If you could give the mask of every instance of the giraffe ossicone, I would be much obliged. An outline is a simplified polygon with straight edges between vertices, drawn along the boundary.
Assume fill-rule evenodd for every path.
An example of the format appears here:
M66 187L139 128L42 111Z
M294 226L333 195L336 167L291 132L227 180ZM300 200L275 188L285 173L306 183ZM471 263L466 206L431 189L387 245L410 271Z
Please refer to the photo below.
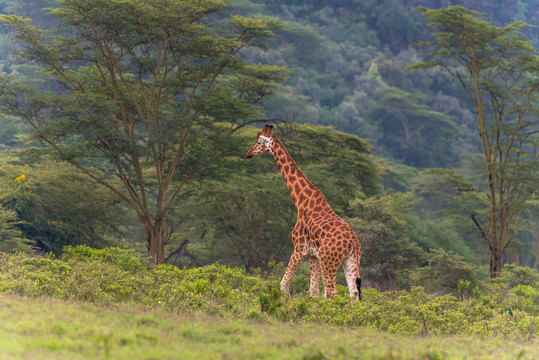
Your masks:
M281 282L281 290L290 296L289 289L290 281L304 258L308 256L310 263L310 292L312 296L319 296L319 289L320 275L322 275L325 297L329 298L337 293L335 279L338 268L342 265L345 275L351 299L356 300L361 299L361 280L359 276L359 269L361 257L361 246L352 227L335 213L325 199L324 195L313 185L301 171L282 143L272 133L273 125L265 125L262 131L258 133L256 142L247 153L246 157L250 158L268 153L273 155L286 183L297 210L297 221L292 233L294 248L286 271Z

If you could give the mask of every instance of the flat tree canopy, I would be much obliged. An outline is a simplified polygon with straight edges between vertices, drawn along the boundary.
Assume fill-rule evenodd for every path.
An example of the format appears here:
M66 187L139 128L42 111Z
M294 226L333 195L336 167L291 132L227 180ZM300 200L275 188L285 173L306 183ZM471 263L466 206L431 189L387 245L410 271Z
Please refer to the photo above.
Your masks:
M278 25L276 21L224 15L222 11L228 7L228 1L218 0L59 0L57 8L49 10L59 18L60 26L55 32L44 31L32 25L31 20L15 16L1 15L0 20L11 27L15 41L21 45L18 54L27 64L0 78L0 100L3 112L23 118L34 128L36 136L97 183L103 185L120 197L137 215L145 228L149 258L158 265L165 260L163 237L166 217L186 182L199 175L196 150L216 122L245 122L260 114L259 102L270 95L285 72L285 68L266 65L247 65L240 57L241 50L247 47L263 47ZM206 146L205 160L212 156L211 147Z

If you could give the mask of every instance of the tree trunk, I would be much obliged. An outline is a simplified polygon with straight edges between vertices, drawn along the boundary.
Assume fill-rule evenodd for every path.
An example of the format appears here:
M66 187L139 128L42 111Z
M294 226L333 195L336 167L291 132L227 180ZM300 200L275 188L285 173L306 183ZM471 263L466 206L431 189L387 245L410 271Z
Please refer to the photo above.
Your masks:
M257 252L251 250L247 258L247 262L245 265L246 270L249 274L253 273L254 269L256 269L256 266Z
M490 278L492 279L499 278L501 275L502 268L503 262L503 252L500 253L500 251L496 251L496 249L492 249L494 250L491 250L490 271Z
M155 224L146 227L147 246L148 252L149 261L154 264L159 265L165 263L164 244L164 237L165 223L164 219L159 219L161 220L156 220Z
M174 266L179 267L180 263L180 261L186 250L189 240L185 238L177 251L177 255L176 259L174 263Z
M501 271L503 263L503 250L498 250L495 246L496 241L489 237L487 233L483 229L476 218L474 213L470 214L471 218L481 233L484 240L489 246L491 256L489 273L491 279L497 278L501 276Z
M505 253L507 257L507 263L510 264L514 264L520 266L520 255L517 250L513 249L510 249L508 252L507 249Z

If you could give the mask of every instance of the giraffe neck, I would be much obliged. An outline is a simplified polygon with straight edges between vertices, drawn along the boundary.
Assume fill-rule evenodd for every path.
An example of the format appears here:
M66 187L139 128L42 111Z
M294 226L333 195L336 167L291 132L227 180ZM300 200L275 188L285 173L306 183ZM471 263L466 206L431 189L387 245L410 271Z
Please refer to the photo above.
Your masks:
M308 205L308 200L314 197L323 199L325 200L323 195L307 178L298 167L296 163L284 146L278 139L274 139L272 149L272 153L287 185L295 205L298 210L304 210Z

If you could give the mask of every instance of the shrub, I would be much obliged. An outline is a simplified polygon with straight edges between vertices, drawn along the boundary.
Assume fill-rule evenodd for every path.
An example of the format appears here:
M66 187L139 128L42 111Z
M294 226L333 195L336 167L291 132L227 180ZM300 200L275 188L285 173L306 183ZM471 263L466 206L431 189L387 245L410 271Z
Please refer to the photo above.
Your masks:
M517 265L513 264L504 265L501 277L495 280L494 279L495 283L500 284L504 284L510 287L514 287L520 285L525 285L539 287L539 273L537 270L527 267L521 267Z
M143 261L139 255L132 250L126 250L115 247L113 247L102 249L96 249L83 245L74 247L70 246L64 246L62 258L64 261L77 260L100 260L115 265L126 271L133 272L138 272L146 267L147 261Z
M363 249L361 272L362 277L369 280L370 285L382 290L401 288L408 272L423 263L424 251L418 246L405 236L405 222L397 216L395 208L402 207L409 199L396 196L387 197L360 199L351 202L349 212L349 222L355 230Z
M441 249L432 249L428 255L428 265L420 268L411 273L411 278L414 283L423 287L430 292L440 291L440 290L454 294L458 293L460 281L464 280L468 282L470 287L475 287L478 283L477 278L472 266L462 260L462 256L455 254L449 254Z
M98 187L88 178L67 164L48 160L40 161L28 161L28 155L33 158L33 150L29 149L25 152L3 153L0 162L0 195L2 206L15 212L21 221L17 226L24 237L32 241L34 246L45 252L60 254L64 246L85 244L100 248L110 244L111 240L105 234L118 231L118 224L125 223L119 220L124 216L124 209L119 205L116 196L103 187Z
M152 266L132 252L115 248L98 250L85 247L66 248L62 259L25 256L21 254L0 254L0 292L11 292L33 297L44 296L103 304L132 303L149 307L159 307L173 312L200 313L268 321L319 323L350 327L368 326L394 333L413 335L418 334L464 334L502 337L532 341L539 332L539 294L536 287L528 285L518 285L511 289L506 284L496 285L488 292L481 292L474 287L473 296L429 295L423 287L414 287L409 291L395 291L381 292L373 288L364 289L364 301L350 303L347 288L338 284L338 293L333 299L313 298L303 291L291 298L284 297L279 290L279 278L270 274L267 279L247 274L245 270L217 264L193 269L181 269L168 265Z

